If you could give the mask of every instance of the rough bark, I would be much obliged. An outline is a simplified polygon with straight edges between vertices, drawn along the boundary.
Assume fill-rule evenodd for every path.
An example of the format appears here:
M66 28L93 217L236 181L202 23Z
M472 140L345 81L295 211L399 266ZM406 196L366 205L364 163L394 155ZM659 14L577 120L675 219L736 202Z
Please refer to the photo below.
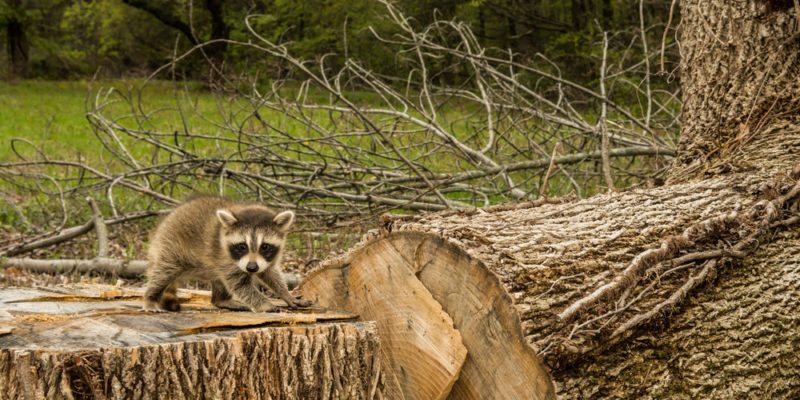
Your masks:
M0 291L4 311L0 319L5 328L0 331L0 393L11 399L47 398L52 399L95 398L143 399L158 398L194 399L284 398L396 398L396 383L386 381L393 377L384 373L376 325L370 322L336 322L355 316L316 309L303 314L200 311L176 313L142 313L135 293L112 288L91 287L54 293L36 289L4 289ZM194 293L182 297L191 309L207 309L208 295Z
M559 384L563 398L598 399L618 398L723 399L743 398L760 399L800 399L800 285L800 229L795 228L780 232L772 243L766 244L739 266L722 271L719 277L687 300L682 311L663 323L667 328L646 331L636 339L585 359L573 368L553 374Z
M794 7L784 7L780 10L770 9L769 1L686 0L681 2L682 12L680 35L682 52L681 57L680 78L683 91L683 102L680 139L676 167L671 174L675 182L698 174L710 160L724 159L735 152L755 134L783 116L797 114L800 109L800 41Z

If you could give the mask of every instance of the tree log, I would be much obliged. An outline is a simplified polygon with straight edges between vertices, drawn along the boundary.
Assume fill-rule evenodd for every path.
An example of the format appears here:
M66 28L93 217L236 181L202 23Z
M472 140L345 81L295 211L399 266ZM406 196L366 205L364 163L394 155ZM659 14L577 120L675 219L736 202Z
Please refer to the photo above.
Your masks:
M599 393L608 395L604 388L623 388L620 397L631 396L634 384L602 374L615 371L613 354L623 354L636 360L622 364L642 368L639 357L614 344L662 331L687 295L697 294L695 288L720 276L740 280L728 283L736 297L722 295L731 320L727 325L738 341L764 342L752 325L731 321L737 313L763 312L779 319L787 334L799 334L794 301L762 300L756 305L748 305L766 287L780 299L782 289L795 296L797 288L781 281L780 272L795 271L800 243L795 239L783 243L789 253L766 253L756 247L798 227L800 172L795 154L800 154L800 121L789 120L778 125L785 127L751 140L739 157L771 155L771 162L758 169L693 182L642 190L637 189L599 195L589 199L564 202L532 202L469 210L451 210L420 216L387 217L384 226L348 253L327 260L301 283L300 290L323 305L360 313L368 302L357 283L346 278L356 267L411 271L427 292L416 292L423 297L432 296L452 320L469 354L449 398L553 398L551 372L560 393L570 398ZM701 334L703 328L685 321L684 331L674 331L675 337L661 339L677 352L669 356L690 359L694 349L724 353L727 360L735 358L730 343L720 342L721 330L701 306L696 307L704 315L686 316L690 321L702 321L712 332ZM775 355L756 364L764 368L784 368L784 372L764 375L759 381L784 390L800 386L798 363L788 366L800 353L784 345L767 350ZM734 395L743 393L754 369L747 367L732 373L720 372L734 381L720 383L720 374L696 371L693 376L717 378L718 389ZM691 395L704 392L690 380L679 379L652 393ZM381 312L373 315L387 346L403 346L402 340L385 333ZM776 264L767 275L757 277L741 272L743 266ZM569 318L558 315L577 303L582 305ZM392 307L416 307L412 297ZM753 320L763 328L772 322L761 316ZM654 356L663 376L667 360ZM667 258L653 257L660 248L666 249ZM652 355L656 349L641 345L640 350ZM658 310L654 318L643 318L650 309ZM769 388L764 394L788 393ZM715 369L712 360L700 365ZM408 285L408 281L395 280L394 285ZM778 207L766 199L782 200ZM714 260L710 267L703 268L704 261ZM776 220L763 220L771 214Z
M312 308L300 313L269 313L223 312L210 307L207 293L183 292L180 297L190 311L178 313L141 313L140 293L119 288L90 286L50 292L40 289L22 289L8 288L0 290L0 307L6 309L0 317L0 392L7 398L34 399L112 398L141 399L170 398L182 399L299 398L399 398L393 376L384 372L376 325L371 322L349 322L355 315Z
M681 76L684 98L680 144L666 187L628 190L560 204L531 202L471 210L449 210L423 216L388 217L379 232L366 237L355 251L328 260L301 284L302 290L324 304L340 296L352 297L344 308L357 312L361 294L342 280L335 293L322 293L317 280L336 277L330 271L355 262L381 264L371 255L389 246L407 258L406 264L451 317L469 353L460 377L453 387L452 398L551 398L547 372L551 373L561 395L568 398L800 398L800 358L797 275L800 270L800 162L800 124L798 92L800 85L800 45L796 7L767 7L768 1L688 0L682 3L681 39L682 45ZM468 371L494 354L530 359L537 366L539 356L547 367L515 376L501 358L486 363L498 378L484 380ZM482 320L482 329L472 330L473 318Z

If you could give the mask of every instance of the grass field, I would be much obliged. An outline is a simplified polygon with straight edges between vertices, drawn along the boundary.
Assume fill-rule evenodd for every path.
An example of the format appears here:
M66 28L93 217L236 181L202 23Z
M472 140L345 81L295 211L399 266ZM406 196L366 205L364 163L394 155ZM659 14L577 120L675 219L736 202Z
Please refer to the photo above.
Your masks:
M10 83L0 81L0 161L11 161L17 158L12 150L11 141L15 138L26 139L42 149L48 157L74 160L80 157L91 159L98 151L98 142L86 117L87 108L86 103L94 100L89 90L90 81L37 81L29 80ZM175 105L175 88L172 82L155 81L148 84L143 94L152 107L170 107ZM142 84L141 80L94 81L92 90L96 93L99 89L112 87L125 96L139 93L135 90ZM199 109L212 109L214 104L213 96L196 85L190 88L191 95L197 101ZM27 145L19 143L13 146L23 155L32 155L32 149ZM153 122L162 124L166 127L175 126L181 121L169 118L173 120L158 120ZM121 108L115 111L123 112Z

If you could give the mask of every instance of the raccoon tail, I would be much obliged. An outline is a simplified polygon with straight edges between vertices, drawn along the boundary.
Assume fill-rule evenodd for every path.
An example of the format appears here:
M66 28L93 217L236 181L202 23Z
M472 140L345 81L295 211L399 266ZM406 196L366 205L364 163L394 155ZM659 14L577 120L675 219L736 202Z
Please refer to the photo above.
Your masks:
M177 281L169 286L165 289L159 302L159 305L162 310L173 311L180 311L181 307L176 293L177 289Z

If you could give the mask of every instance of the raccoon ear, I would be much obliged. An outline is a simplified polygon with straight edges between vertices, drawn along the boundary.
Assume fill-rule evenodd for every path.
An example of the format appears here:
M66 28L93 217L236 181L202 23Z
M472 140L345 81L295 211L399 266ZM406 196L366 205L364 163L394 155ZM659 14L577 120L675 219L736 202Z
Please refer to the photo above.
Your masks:
M220 222L225 226L230 226L238 221L232 213L227 210L221 209L216 210L216 214Z
M288 229L292 224L294 220L295 214L291 211L283 211L275 216L272 221L277 225L279 229L284 231Z

